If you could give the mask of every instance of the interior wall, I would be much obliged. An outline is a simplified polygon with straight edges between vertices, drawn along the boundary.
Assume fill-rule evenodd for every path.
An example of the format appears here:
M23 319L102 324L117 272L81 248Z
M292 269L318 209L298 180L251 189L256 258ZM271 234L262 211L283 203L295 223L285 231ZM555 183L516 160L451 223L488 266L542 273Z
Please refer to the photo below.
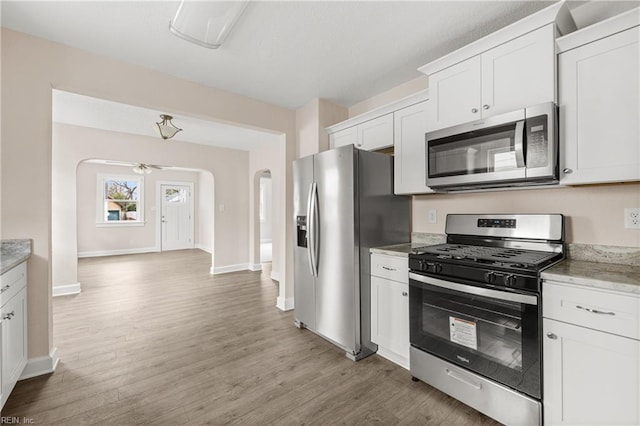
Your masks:
M213 175L209 172L200 171L197 175L197 183L195 191L197 195L196 212L195 232L196 234L195 247L213 254L214 248L213 237L214 233L215 209L215 199Z
M96 226L96 203L97 197L103 194L97 194L97 184L98 174L127 175L137 177L129 167L81 162L77 169L77 231L78 257L113 253L118 253L123 251L140 252L158 251L160 247L160 241L156 241L157 219L157 194L156 181L170 181L194 183L196 187L194 191L194 206L199 205L197 180L199 175L195 172L168 170L155 170L151 173L143 176L144 226Z
M351 106L348 110L348 117L351 118L369 111L396 101L425 89L428 87L428 77L425 75L419 75L419 76L395 87ZM416 69L416 74L421 74L417 71Z
M297 158L301 158L310 155L329 149L329 140L326 128L327 127L345 120L348 118L348 110L341 106L325 100L314 99L303 106L296 110L297 146Z
M272 197L272 265L271 278L281 283L283 279L283 272L287 263L293 261L287 258L290 254L286 248L286 240L290 237L282 231L292 222L288 216L283 216L285 205L291 201L287 199L287 195L283 190L284 186L290 184L291 177L288 181L284 171L287 166L283 157L285 147L282 138L274 135L265 139L261 146L249 151L249 177L252 183L249 190L250 216L249 225L249 263L251 268L255 270L261 269L260 258L259 188L260 178L265 171L269 171L271 175ZM281 285L277 305L282 310L293 309L293 292L284 292Z
M272 186L270 173L264 172L260 178L260 201L262 205L262 217L260 223L260 242L271 242L273 233L272 230L272 222L273 218L272 211L273 206L272 199Z
M17 32L2 28L1 44L2 112L2 160L1 166L2 222L2 238L32 238L34 251L28 262L28 328L29 358L48 356L52 348L51 256L52 108L52 88L63 90L127 104L171 112L208 120L218 120L284 135L283 166L286 204L280 221L287 226L285 243L293 240L293 222L287 219L292 213L291 161L295 158L295 115L294 111L164 74L150 69L126 63ZM283 294L293 293L293 250L291 246L286 250L287 266L280 287ZM239 248L232 245L229 252L234 256ZM223 225L220 231L233 233L233 227L227 231ZM227 211L227 215L242 214L234 211ZM239 180L247 182L246 174Z

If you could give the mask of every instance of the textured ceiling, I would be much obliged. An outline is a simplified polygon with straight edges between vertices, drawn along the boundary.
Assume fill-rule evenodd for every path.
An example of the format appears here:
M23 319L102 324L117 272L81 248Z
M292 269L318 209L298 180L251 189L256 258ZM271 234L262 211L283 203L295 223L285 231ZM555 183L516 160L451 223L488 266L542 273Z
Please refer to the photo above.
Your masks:
M216 50L205 49L173 36L167 28L180 2L170 1L83 1L67 2L5 1L1 1L3 26L64 44L161 71L182 78L290 108L298 108L314 98L323 98L347 107L420 75L416 68L426 63L549 5L550 1L473 1L353 2L333 1L313 2L309 1L251 2L222 47Z

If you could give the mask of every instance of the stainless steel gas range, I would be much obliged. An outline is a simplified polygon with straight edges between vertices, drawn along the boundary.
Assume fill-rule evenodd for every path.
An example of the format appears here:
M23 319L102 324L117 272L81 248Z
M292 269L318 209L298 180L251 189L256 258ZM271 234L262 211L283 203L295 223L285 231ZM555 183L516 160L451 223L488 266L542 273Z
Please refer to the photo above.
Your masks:
M505 424L541 424L542 417L541 354L541 271L564 258L564 217L557 214L508 215L504 214L474 215L447 215L446 227L447 243L415 249L409 256L410 343L410 362L412 375Z

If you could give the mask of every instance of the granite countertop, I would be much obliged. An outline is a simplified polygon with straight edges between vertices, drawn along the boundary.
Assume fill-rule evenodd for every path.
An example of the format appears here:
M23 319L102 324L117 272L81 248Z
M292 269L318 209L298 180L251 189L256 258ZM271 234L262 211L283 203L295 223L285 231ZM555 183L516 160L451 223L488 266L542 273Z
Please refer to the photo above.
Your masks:
M607 263L598 263L589 261L571 260L564 260L558 264L542 272L542 278L572 284L606 290L611 290L634 294L640 296L640 267L632 265L627 265Z
M424 244L402 243L404 244L399 244L380 247L372 248L370 249L370 253L384 254L386 255L402 257L408 257L408 255L414 247L415 248L420 246Z
M2 240L0 243L0 274L3 274L26 260L31 256L32 250L32 243L31 239L14 239L10 240Z

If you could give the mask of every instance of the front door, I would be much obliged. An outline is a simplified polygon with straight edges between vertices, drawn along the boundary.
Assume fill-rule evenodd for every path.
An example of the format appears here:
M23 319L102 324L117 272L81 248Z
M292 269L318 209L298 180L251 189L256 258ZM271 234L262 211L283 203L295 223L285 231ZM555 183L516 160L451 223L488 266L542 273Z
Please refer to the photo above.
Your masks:
M193 205L191 201L191 189L189 185L183 185L161 184L161 200L161 251L193 248Z

